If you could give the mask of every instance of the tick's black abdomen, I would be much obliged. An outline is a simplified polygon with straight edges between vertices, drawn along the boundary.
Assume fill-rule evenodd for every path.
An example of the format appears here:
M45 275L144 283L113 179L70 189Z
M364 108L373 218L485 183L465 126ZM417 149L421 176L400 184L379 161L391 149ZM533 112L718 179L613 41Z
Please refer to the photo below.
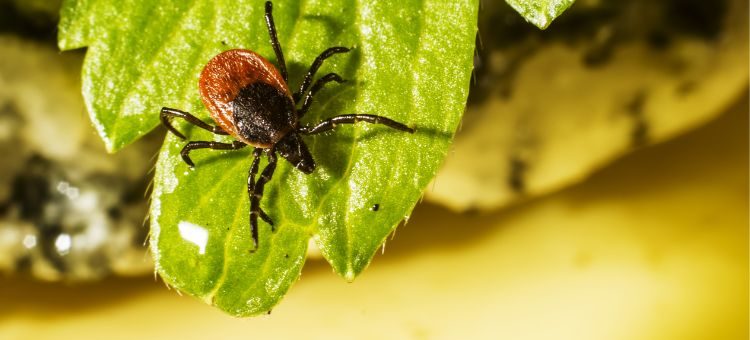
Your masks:
M288 133L296 128L297 122L294 103L285 93L271 85L261 82L255 82L241 89L235 99L231 102L232 106L234 123L240 136L251 142L261 145L272 145L276 143Z

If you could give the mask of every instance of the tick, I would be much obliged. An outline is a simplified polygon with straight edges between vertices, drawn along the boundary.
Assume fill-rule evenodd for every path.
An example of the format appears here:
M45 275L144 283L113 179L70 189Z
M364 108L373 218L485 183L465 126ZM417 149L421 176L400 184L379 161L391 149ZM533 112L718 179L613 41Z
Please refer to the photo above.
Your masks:
M200 74L199 87L201 98L216 126L208 124L187 112L165 107L160 112L161 123L171 132L182 139L187 138L170 124L173 117L185 119L189 123L218 135L230 135L236 140L230 143L210 141L189 141L182 149L180 154L185 163L193 169L194 164L189 155L195 149L238 150L248 146L254 147L253 160L248 173L247 190L250 206L249 218L254 251L258 246L258 217L267 222L275 232L274 221L259 207L265 184L270 181L276 168L278 154L303 173L310 174L315 170L316 164L302 137L332 130L339 124L353 124L359 122L378 124L413 134L414 129L385 117L368 114L345 114L332 117L313 125L302 125L300 120L310 108L314 95L330 82L344 83L343 79L336 73L329 73L312 82L317 71L326 59L336 54L350 52L346 47L330 47L315 59L304 78L297 92L292 93L289 88L285 61L277 36L272 14L272 3L268 0L265 4L265 18L271 42L278 64L278 69L265 58L250 50L234 49L220 53L209 61ZM268 162L256 182L261 157L265 152Z

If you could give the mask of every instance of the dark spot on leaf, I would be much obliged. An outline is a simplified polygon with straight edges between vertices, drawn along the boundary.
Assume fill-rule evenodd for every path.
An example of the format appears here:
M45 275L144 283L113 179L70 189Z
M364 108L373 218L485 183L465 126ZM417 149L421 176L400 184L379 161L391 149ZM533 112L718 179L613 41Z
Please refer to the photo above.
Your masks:
M374 204L371 208L370 210L376 212L379 210L380 205L378 204Z

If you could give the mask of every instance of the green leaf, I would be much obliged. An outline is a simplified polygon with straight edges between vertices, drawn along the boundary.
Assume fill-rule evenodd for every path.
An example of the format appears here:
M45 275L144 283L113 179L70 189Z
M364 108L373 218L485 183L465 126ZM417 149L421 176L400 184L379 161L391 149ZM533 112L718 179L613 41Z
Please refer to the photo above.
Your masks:
M311 175L302 174L282 158L260 204L276 225L277 231L261 220L259 249L253 254L248 217L247 174L251 161L251 147L236 151L199 150L190 154L197 166L190 171L178 154L186 142L168 134L156 165L151 211L151 248L160 274L167 283L239 317L268 312L299 277L311 236L336 273L351 281L365 269L387 237L411 211L444 159L464 109L472 69L478 0L459 2L441 0L337 1L277 1L274 5L274 18L290 74L291 88L296 88L316 55L331 46L353 47L351 52L327 59L317 76L335 71L349 81L321 89L302 124L311 124L338 114L355 113L378 114L415 127L414 135L366 123L339 126L333 133L304 137L318 166ZM84 92L92 117L111 150L118 149L157 125L159 108L166 106L189 111L206 121L211 121L199 98L197 83L200 70L212 56L231 48L249 48L275 61L264 22L263 1L171 1L132 3L80 0L65 2L60 29L60 47L67 48L90 46L84 67ZM175 120L177 126L191 140L231 141Z
M565 10L571 6L575 0L506 0L506 2L525 18L529 22L542 29L547 28L555 18L562 14Z

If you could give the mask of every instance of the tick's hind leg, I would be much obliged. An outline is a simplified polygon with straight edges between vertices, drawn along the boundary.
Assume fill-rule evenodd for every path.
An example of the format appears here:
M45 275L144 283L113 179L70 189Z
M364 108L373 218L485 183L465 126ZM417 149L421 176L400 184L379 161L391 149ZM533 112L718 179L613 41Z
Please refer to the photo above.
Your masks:
M308 126L301 127L299 131L300 133L309 135L316 134L331 130L340 124L353 124L359 122L365 122L373 124L381 124L389 127L398 130L410 133L414 133L414 129L409 127L404 124L400 123L385 117L367 114L348 114L346 115L340 115L325 120L312 127Z
M261 174L259 179L254 185L252 195L250 195L250 213L251 235L254 242L254 247L252 251L256 250L258 246L258 215L272 226L272 231L275 230L267 215L260 209L260 201L263 195L264 187L267 182L271 180L276 167L277 159L274 148L273 149L268 150L268 163ZM260 155L256 152L257 157L254 159L250 177L254 178L253 171L253 166L257 174L257 165L259 161ZM250 184L250 178L247 183Z
M202 149L207 148L217 150L237 150L245 147L248 145L241 142L237 141L230 143L225 143L209 141L191 141L186 144L183 148L180 153L183 160L186 164L192 168L195 166L193 162L189 156L190 151L197 149Z
M171 118L176 117L184 119L192 124L215 134L223 135L227 135L229 134L220 127L209 125L198 118L187 112L171 108L163 107L160 113L160 118L163 125L171 132L182 139L186 139L185 136L171 125Z
M255 148L253 154L253 161L248 174L247 190L249 199L249 201L252 201L254 195L255 189L255 177L258 171L259 164L263 149L259 148ZM273 227L273 223L270 217L260 208L259 213L260 217L266 222Z

